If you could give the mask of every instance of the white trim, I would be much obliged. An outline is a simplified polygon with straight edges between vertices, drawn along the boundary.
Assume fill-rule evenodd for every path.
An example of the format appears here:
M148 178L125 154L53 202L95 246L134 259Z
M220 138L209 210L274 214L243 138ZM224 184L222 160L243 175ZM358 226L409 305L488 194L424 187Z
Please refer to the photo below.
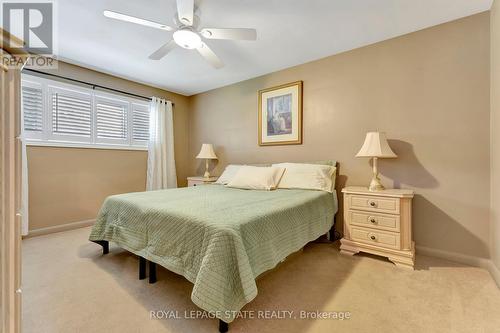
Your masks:
M28 235L22 239L28 238L45 235L59 232L71 230L85 227L93 225L95 223L95 219L88 220L80 221L49 227L36 229L29 231Z
M499 288L500 288L500 271L495 265L491 259L473 256L452 252L431 248L420 246L416 246L416 250L417 254L435 257L455 262L464 264L475 267L483 268L489 272Z
M87 143L67 142L61 141L41 141L34 139L25 139L27 146L55 147L70 148L76 148L99 149L108 149L127 150L131 150L148 151L148 146L135 146L123 145L103 144L95 143L91 144Z
M489 260L490 264L488 269L493 278L496 282L500 289L500 268L496 266L494 262L491 260Z

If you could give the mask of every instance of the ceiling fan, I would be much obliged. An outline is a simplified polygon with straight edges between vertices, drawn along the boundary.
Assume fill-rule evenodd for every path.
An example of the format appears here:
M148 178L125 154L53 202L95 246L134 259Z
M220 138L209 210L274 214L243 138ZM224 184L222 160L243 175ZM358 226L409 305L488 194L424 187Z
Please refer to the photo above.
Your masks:
M199 18L195 13L194 0L176 0L177 4L177 14L174 18L174 28L164 24L108 10L102 12L106 17L167 31L173 31L173 39L164 44L157 50L148 57L153 60L160 60L170 52L177 45L186 49L196 49L214 68L220 68L224 66L223 62L220 59L208 46L203 40L203 38L208 39L243 40L256 40L257 34L255 29L243 28L208 28L198 29L199 22Z

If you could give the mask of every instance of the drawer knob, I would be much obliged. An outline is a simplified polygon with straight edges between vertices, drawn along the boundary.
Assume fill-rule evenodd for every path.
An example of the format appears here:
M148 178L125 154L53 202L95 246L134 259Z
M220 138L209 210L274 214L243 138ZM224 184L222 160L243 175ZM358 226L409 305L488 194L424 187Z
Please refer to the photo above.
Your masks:
M375 207L376 203L373 201L371 201L370 204L370 206Z
M371 217L370 222L374 224L376 223L376 220L373 218L372 219Z
M373 240L376 240L376 236L372 235L370 238Z

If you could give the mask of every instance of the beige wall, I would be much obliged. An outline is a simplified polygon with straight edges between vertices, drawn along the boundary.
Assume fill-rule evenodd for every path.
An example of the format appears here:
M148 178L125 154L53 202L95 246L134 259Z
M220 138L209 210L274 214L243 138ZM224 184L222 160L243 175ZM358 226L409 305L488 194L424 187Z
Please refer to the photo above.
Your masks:
M500 108L500 96L497 92L500 79L500 65L495 58L500 40L496 3L492 11L491 140L491 203L493 210L490 235L489 212L490 194L489 13L484 13L362 48L194 96L190 98L61 62L58 74L143 95L153 95L170 99L175 103L174 117L176 160L179 185L184 185L187 175L202 173L203 165L194 158L203 142L214 143L220 159L215 171L218 175L227 163L294 161L337 159L340 164L339 187L348 184L368 184L370 177L369 161L353 158L363 141L365 133L370 130L387 131L399 159L380 161L383 183L389 186L414 188L417 193L414 206L414 233L418 245L477 256L488 257L490 246L496 265L500 264L500 220L496 206L500 205L500 166L500 153L496 153L500 144L500 120L496 110ZM142 151L31 147L28 151L30 192L30 230L95 218L104 198L111 194L144 190L147 153ZM257 90L297 80L304 80L304 144L299 146L261 147L257 146Z
M491 210L492 214L491 225L491 257L498 268L500 268L500 3L495 1L491 10L491 105Z
M34 230L72 222L94 219L103 201L108 195L145 190L147 154L145 151L69 148L28 147L29 193L29 230Z
M194 96L190 101L190 143L189 150L191 170L200 174L202 167L194 158L203 142L214 143L220 160L215 171L218 175L227 163L295 161L309 161L333 158L340 162L340 185L368 184L371 176L368 160L354 158L362 143L366 132L372 130L385 130L399 159L380 161L383 183L389 186L413 188L417 193L414 203L414 236L418 245L482 257L489 257L489 204L490 200L489 153L489 12L477 15L341 54ZM304 144L297 146L259 147L257 143L257 90L297 80L304 80Z
M29 182L29 229L32 230L91 219L94 219L105 197L112 194L145 190L145 183L147 159L147 151L62 148L46 147L29 147L28 152ZM122 79L60 61L58 70L52 73L146 96L156 96L166 98L175 103L174 110L175 154L178 182L181 187L186 184L188 157L188 97Z

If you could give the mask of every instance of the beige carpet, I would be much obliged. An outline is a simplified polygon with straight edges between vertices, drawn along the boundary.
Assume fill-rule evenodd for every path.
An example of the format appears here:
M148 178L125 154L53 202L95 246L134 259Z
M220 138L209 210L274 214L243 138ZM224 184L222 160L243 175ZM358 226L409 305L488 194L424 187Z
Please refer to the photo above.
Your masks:
M243 310L289 310L300 316L300 311L350 311L351 318L343 321L331 319L306 320L238 319L230 325L230 332L468 332L500 332L500 292L487 271L423 256L417 257L417 268L414 272L398 269L389 261L366 255L351 257L340 255L336 246L329 243L316 243L306 246L304 250L258 280L259 296ZM150 310L178 310L181 317L185 310L198 310L190 301L191 284L182 277L161 268L158 273L158 283L151 285L137 278L138 259L133 255L112 245L108 255L102 256L100 247L88 241L89 228L75 230L23 240L23 328L25 333L60 332L217 332L217 319L150 319Z

